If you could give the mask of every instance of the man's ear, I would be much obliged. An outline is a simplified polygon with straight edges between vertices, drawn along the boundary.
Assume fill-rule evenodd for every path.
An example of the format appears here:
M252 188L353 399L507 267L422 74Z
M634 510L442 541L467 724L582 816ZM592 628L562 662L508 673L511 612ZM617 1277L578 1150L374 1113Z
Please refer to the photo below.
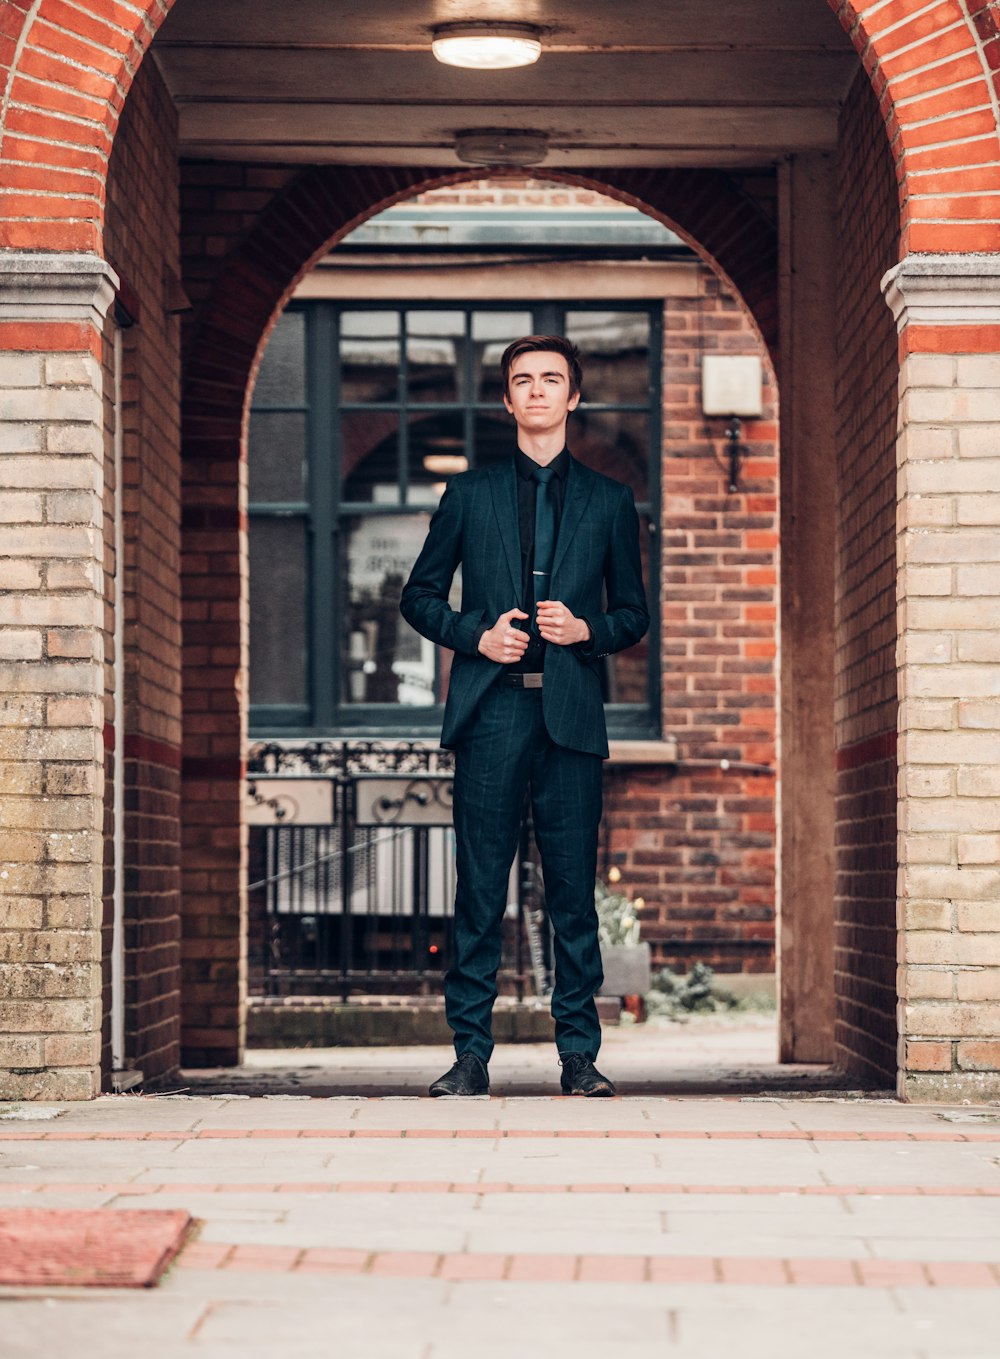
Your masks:
M578 390L570 399L567 405L568 411L574 411L577 407L581 398L581 392Z
M506 410L513 415L513 408L508 395L505 391L503 395L503 400Z

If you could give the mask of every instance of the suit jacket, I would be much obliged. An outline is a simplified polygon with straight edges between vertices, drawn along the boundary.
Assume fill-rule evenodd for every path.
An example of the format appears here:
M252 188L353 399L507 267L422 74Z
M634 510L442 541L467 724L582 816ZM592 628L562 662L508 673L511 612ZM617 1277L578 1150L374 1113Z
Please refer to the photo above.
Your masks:
M444 716L441 744L449 748L459 743L484 693L506 668L477 652L476 634L481 622L492 626L500 615L515 606L530 614L531 606L523 597L515 469L512 461L456 475L448 484L400 600L403 617L419 634L455 652ZM597 661L636 643L648 630L649 618L641 570L638 521L631 489L571 459L548 593L590 624L592 638L585 647L545 646L543 710L547 731L558 745L604 757L609 753ZM447 599L458 563L462 566L462 609L452 610ZM607 609L602 611L602 589L606 585Z

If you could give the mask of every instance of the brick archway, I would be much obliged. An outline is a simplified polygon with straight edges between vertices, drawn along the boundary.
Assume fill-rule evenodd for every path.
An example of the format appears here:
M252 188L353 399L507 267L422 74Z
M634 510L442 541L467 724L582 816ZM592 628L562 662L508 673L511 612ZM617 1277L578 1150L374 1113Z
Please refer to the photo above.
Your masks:
M435 169L315 167L298 174L278 195L222 266L185 347L182 427L184 656L183 851L185 997L182 1042L187 1062L210 1064L238 1060L245 925L241 784L246 732L246 698L241 681L247 670L245 445L249 396L271 326L299 280L327 250L363 220L418 192L482 177L479 169L447 174ZM741 297L764 343L774 352L777 342L777 236L773 222L721 172L699 171L595 171L546 174L547 179L591 189L639 208L680 232ZM212 654L227 658L216 667L203 662Z
M120 112L136 71L174 0L148 0L139 8L88 0L70 6L62 0L0 0L0 83L2 87L0 157L5 163L0 224L0 248L101 251L107 162ZM994 251L1000 243L1000 211L995 168L1000 158L997 117L1000 23L993 0L941 0L929 8L919 0L870 1L827 0L859 54L878 97L895 158L901 205L901 253ZM70 203L51 192L55 183L74 198Z

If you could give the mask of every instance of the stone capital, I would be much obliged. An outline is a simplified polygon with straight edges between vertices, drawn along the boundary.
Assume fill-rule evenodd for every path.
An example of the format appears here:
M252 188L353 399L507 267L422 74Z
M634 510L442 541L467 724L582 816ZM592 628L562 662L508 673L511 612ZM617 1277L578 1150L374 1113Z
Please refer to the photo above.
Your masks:
M82 253L56 253L0 251L0 320L34 322L40 321L102 323L114 298L119 279L109 264L99 256Z
M882 291L901 332L909 325L942 326L958 325L971 326L1000 324L1000 255L984 254L914 254L906 257L885 274L881 282Z

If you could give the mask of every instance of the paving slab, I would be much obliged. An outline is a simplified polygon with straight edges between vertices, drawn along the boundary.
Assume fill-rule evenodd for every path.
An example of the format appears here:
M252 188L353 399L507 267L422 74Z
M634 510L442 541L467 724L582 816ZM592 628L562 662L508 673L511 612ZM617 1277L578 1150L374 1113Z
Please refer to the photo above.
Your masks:
M298 1359L511 1359L696 1359L729 1349L748 1359L999 1359L1000 1308L1000 1108L903 1106L879 1093L836 1090L821 1070L798 1074L794 1091L772 1088L774 1025L758 1019L609 1036L606 1066L627 1076L625 1097L610 1101L567 1100L550 1094L557 1073L549 1046L498 1053L500 1098L435 1102L416 1094L450 1059L446 1049L255 1054L245 1070L196 1078L182 1094L105 1097L88 1104L0 1110L0 1207L38 1205L119 1214L138 1207L191 1213L198 1231L155 1290L142 1294L25 1288L0 1290L2 1359L66 1351L78 1359L236 1359L292 1354ZM733 1077L741 1064L752 1074L743 1088Z

